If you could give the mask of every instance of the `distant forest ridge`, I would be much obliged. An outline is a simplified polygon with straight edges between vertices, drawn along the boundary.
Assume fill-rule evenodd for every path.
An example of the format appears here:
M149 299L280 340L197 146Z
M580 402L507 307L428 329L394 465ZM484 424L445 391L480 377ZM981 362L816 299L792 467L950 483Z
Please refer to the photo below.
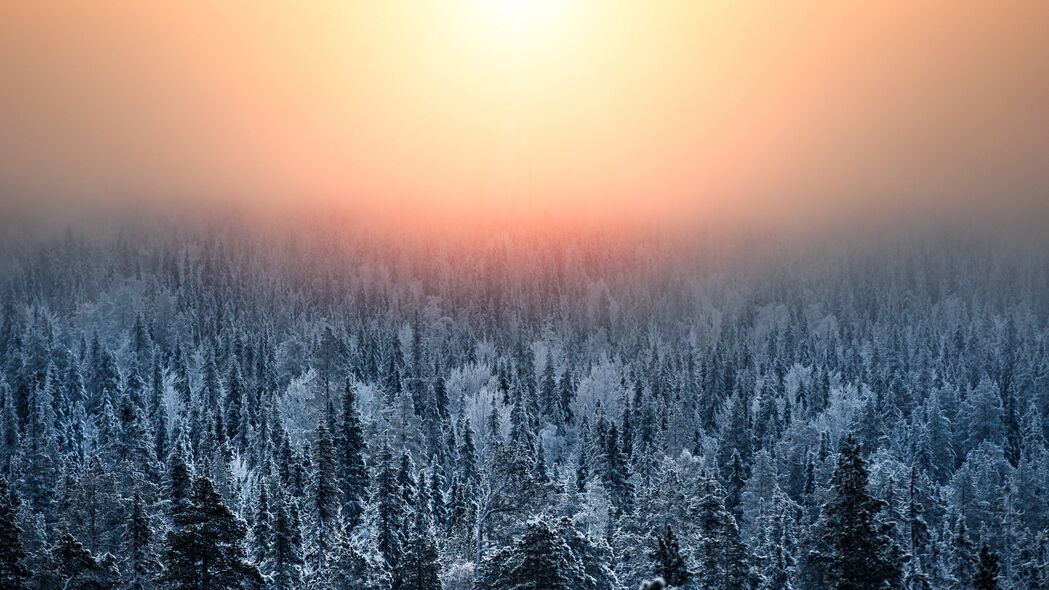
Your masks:
M796 237L638 234L518 232L446 239L345 230L329 222L274 233L227 223L150 222L38 232L5 225L0 258L0 587L6 588L518 590L523 588L633 590L650 581L690 590L1046 588L1049 582L1049 251L1039 234L950 231Z

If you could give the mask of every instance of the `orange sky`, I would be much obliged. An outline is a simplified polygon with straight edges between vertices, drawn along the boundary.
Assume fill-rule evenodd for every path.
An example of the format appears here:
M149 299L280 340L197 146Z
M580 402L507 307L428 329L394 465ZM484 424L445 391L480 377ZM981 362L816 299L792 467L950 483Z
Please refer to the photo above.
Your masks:
M391 207L426 215L436 210L512 215L692 213L834 209L864 203L1040 198L1049 188L1049 1L804 0L749 2L738 0L539 0L539 13L504 11L503 0L222 0L52 2L8 0L0 9L0 185L4 197L206 199L229 197L297 204L308 198ZM507 22L507 14L529 19L524 24Z

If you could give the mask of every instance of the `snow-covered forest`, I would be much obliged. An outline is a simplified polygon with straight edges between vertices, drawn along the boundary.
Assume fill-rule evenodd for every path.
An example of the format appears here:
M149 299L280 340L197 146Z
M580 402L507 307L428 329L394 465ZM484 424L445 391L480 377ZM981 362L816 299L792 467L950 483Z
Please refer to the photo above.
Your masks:
M923 240L853 249L836 257L805 252L736 264L720 249L661 266L642 254L585 240L541 243L492 238L473 248L391 248L366 240L288 240L277 246L229 232L160 228L96 236L76 232L7 244L0 287L0 587L7 589L88 589L635 590L642 586L703 590L1049 589L1049 268L1044 257L974 241Z

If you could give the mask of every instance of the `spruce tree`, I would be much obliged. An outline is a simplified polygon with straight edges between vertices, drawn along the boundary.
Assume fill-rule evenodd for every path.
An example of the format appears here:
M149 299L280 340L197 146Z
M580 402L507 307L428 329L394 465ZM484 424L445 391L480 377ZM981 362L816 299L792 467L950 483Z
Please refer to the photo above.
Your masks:
M380 458L381 469L376 480L376 501L378 505L378 549L386 561L390 571L396 574L400 567L404 549L405 535L404 527L408 506L404 501L398 481L398 469L393 460L392 453L388 443L384 442Z
M104 465L100 458L94 457L67 490L69 506L64 515L63 524L66 529L95 554L118 553L123 545L122 532L126 522L128 508L126 500L122 494L122 485L115 473Z
M461 481L470 486L476 483L476 479L478 475L477 453L474 441L474 432L469 419L467 419L461 404L457 424L457 428L460 439L460 444L458 449L459 461L458 467Z
M343 532L343 525L341 513L342 496L337 483L337 464L335 444L323 418L316 428L313 447L311 493L310 559L312 568L317 571L323 570L339 544L339 538Z
M199 477L194 481L192 495L188 504L176 510L173 519L173 526L167 537L166 568L163 579L170 590L239 590L258 587L263 581L257 569L247 561L244 540L247 532L246 525L226 507L209 478Z
M334 561L330 565L319 588L337 590L352 588L356 590L389 590L392 586L392 578L383 558L373 547L364 547L371 539L356 537L351 538L343 537ZM367 510L362 514L362 518L367 518Z
M352 384L347 379L342 400L342 414L337 434L338 476L342 494L342 510L344 522L348 530L354 528L358 522L368 495L369 476L365 458L367 447L363 433L362 419L356 404L356 392Z
M679 543L669 523L660 534L655 535L656 547L650 554L651 559L655 562L654 573L673 586L683 586L689 581L690 573L684 557L681 552Z
M999 590L1000 567L998 554L990 549L985 543L979 553L978 563L979 563L977 571L973 579L973 590Z
M178 402L183 416L188 412L193 400L193 396L190 386L190 380L189 373L181 346L177 346L174 356L173 363L175 374L173 384Z
M389 569L384 558L378 549L379 527L378 506L373 502L367 502L364 507L359 524L351 531L342 536L334 558L321 579L316 581L319 590L340 590L344 588L360 588L364 590L390 590L393 580Z
M183 435L183 430L179 429L179 434L174 444L174 449L169 457L165 485L166 499L169 505L169 517L173 518L176 513L183 509L189 504L192 493L193 477L188 461L186 443Z
M605 440L604 457L604 480L616 509L616 514L620 516L633 510L634 490L630 480L629 464L619 444L617 427L613 424L609 429Z
M423 509L416 512L413 524L408 536L408 540L401 565L401 579L400 586L401 590L441 590L440 566L438 549L432 524Z
M57 575L61 581L63 590L115 590L119 582L119 575L115 559L108 552L98 559L68 532L63 532L58 538L52 551L52 557Z
M242 451L246 446L248 434L245 430L244 426L246 422L244 418L245 407L246 387L238 360L234 360L231 364L230 373L226 382L226 393L221 413L223 417L225 436L232 448Z
M822 508L822 538L830 554L822 556L828 580L836 590L882 590L898 587L901 582L903 565L898 548L888 533L888 527L879 516L885 503L872 497L868 489L868 471L857 440L851 434L842 445L835 470L831 480L832 497Z
M271 555L273 539L273 516L270 510L269 496L266 485L262 483L254 507L254 516L251 528L248 554L253 563L257 564L264 575L269 573L265 568L265 564Z
M17 500L9 487L6 479L0 476L0 588L15 590L28 590L31 573L23 562L27 556L21 540L22 531L16 522L16 514Z
M572 409L572 405L575 399L575 385L570 367L563 372L559 381L558 390L558 407L561 414L561 420L568 425L574 423L575 417Z
M700 496L696 501L696 509L698 513L698 541L695 550L700 557L696 576L703 588L713 590L745 590L753 587L755 581L750 571L749 562L746 547L743 543L734 517L725 506L725 490L714 478L707 476L702 480L699 492Z
M482 563L475 586L476 590L498 589L542 590L576 590L586 587L587 579L584 567L557 530L544 520L531 520L522 535L510 546L492 553Z
M429 509L431 513L434 527L439 531L445 529L448 523L448 503L445 491L445 481L436 462L431 465L431 476L429 480L429 491L430 505Z
M302 584L302 569L304 562L300 521L292 499L288 498L286 493L277 493L274 498L273 521L271 540L271 549L267 560L263 562L263 567L270 575L275 590L294 590Z
M557 385L555 374L555 369L552 354L548 349L545 361L544 369L540 380L539 387L540 402L543 416L556 425L560 425L563 419L558 398Z
M943 552L945 557L945 566L948 570L948 576L957 587L967 588L971 583L977 567L977 552L973 541L968 533L964 518L959 515L957 519L956 531L949 538L948 550Z
M136 490L132 500L131 509L124 532L124 587L128 590L149 590L155 587L155 581L162 567L154 546L155 529L151 517L147 512L140 492Z
M21 436L19 418L15 402L11 396L10 388L0 379L0 390L2 406L0 410L0 472L8 473L13 459L19 450Z
M159 350L154 352L150 388L151 396L149 404L149 417L154 438L153 442L154 446L153 456L162 462L168 456L168 416L166 404L164 400L164 381L161 363L161 355Z
M613 569L613 553L607 539L612 535L609 533L604 537L597 535L585 535L577 529L571 520L565 517L554 523L558 533L565 541L582 568L584 573L582 580L583 586L592 590L615 590L621 587L618 579Z

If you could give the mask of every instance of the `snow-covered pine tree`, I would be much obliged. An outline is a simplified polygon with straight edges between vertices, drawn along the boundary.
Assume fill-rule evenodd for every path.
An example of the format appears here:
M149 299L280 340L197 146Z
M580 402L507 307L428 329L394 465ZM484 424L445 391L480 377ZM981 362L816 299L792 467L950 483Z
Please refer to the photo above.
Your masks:
M339 485L342 493L342 512L345 525L350 531L357 525L364 505L367 501L369 484L369 474L365 458L367 451L367 444L364 438L362 420L357 404L356 390L351 382L347 380L344 387L342 399L342 412L336 435Z
M55 570L53 574L57 575L63 590L116 590L119 583L119 573L115 559L109 552L97 558L67 531L59 535L51 552Z
M655 546L650 556L654 563L653 572L672 586L683 586L689 581L691 574L677 539L670 524L666 524L664 530L654 536Z
M887 533L886 526L879 515L883 508L883 502L871 496L868 487L868 471L856 438L850 435L845 439L840 450L836 468L831 480L832 497L822 508L822 536L830 554L821 556L829 583L838 590L880 590L898 587L902 581L903 560L899 548Z
M163 580L167 588L174 590L198 590L202 588L217 590L241 590L260 586L263 580L256 567L248 561L244 544L247 531L246 525L226 507L211 481L205 477L197 477L193 484L193 491L188 504L176 509L173 516L172 530L168 533Z
M558 590L576 590L586 587L587 578L584 566L555 528L545 521L536 519L528 523L523 534L511 545L489 555L482 563L475 586L477 590L496 588L508 588Z
M407 541L401 565L401 582L399 587L403 590L442 590L438 547L431 520L424 510L419 509L415 513L412 524L407 536Z
M698 520L698 545L693 548L700 561L697 565L696 578L702 588L713 590L746 590L756 586L756 579L752 572L746 547L743 543L734 517L725 506L725 490L713 477L707 476L702 479L697 500Z
M151 590L157 587L156 582L162 567L155 545L157 530L153 519L148 512L140 492L136 490L133 496L127 522L123 535L124 547L123 579L122 586L127 590Z
M321 576L341 543L340 537L344 533L341 509L343 496L338 486L338 466L335 443L323 417L315 430L312 455L311 498L309 548L308 554L309 570L317 576Z
M405 526L410 507L406 505L398 480L398 466L394 461L391 449L387 441L384 441L378 460L379 472L376 478L375 501L378 507L378 550L385 560L388 568L392 572L398 572L403 557L406 533Z
M17 501L5 478L0 477L0 587L12 590L28 590L31 573L23 562L27 556L21 539L22 531L16 521L16 511Z
M284 493L277 493L273 501L273 524L271 534L271 547L268 559L262 563L263 568L268 572L275 590L294 590L302 585L303 578L302 572L305 559L304 554L300 520L298 511L294 504L295 500Z
M998 554L990 549L985 543L980 550L978 558L978 568L974 576L972 585L974 590L999 590L999 580L1001 571Z

